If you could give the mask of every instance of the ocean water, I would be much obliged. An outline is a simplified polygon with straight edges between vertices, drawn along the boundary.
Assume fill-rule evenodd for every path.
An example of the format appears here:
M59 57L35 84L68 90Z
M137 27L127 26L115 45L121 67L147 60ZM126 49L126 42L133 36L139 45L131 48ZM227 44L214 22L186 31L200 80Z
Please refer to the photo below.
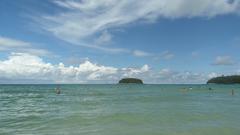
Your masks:
M62 94L56 95L54 89L57 85L0 85L0 135L240 135L240 85L60 85ZM232 89L234 89L234 95L230 94ZM211 86L212 90L208 90Z

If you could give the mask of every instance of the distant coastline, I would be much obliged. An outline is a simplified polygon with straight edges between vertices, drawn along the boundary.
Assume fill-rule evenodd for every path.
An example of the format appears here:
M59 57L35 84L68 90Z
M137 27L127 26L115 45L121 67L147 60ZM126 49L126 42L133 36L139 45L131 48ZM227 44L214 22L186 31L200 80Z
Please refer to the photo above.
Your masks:
M207 81L207 84L240 84L240 75L233 75L231 76L222 76L213 78Z

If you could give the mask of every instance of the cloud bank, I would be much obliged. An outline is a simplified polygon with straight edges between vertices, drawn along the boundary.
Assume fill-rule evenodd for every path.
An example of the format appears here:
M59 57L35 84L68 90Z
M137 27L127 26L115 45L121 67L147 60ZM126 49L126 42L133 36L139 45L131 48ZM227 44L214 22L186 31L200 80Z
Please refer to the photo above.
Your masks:
M34 55L26 53L11 53L7 59L0 61L0 83L6 83L6 79L10 83L20 83L26 80L25 83L36 83L40 82L47 83L117 83L119 79L126 77L135 77L143 79L147 83L204 83L209 78L218 75L215 73L210 73L210 74L186 72L179 72L168 69L153 70L146 64L141 67L128 67L120 68L108 66L101 65L93 63L88 60L84 61L77 66L67 66L62 63L57 64L47 63L39 56Z
M0 78L16 80L16 79L21 80L19 79L31 80L29 79L37 80L35 79L42 80L59 83L77 83L104 82L113 81L119 79L121 73L125 73L121 76L132 76L147 72L149 69L147 65L145 65L141 68L126 68L120 69L112 67L99 65L92 63L87 60L77 66L65 66L62 62L56 65L49 63L44 62L43 59L38 56L33 55L24 53L11 53L7 60L0 61Z

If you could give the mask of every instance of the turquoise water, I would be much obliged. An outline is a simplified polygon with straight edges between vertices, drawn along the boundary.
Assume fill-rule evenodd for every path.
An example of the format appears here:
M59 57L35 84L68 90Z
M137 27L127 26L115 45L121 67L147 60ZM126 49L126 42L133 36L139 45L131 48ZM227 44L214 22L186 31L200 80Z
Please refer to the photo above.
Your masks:
M0 85L0 135L240 135L240 85L61 85L61 94L56 96L54 89L57 85ZM235 94L231 95L231 89L235 89ZM213 90L209 90L210 86Z

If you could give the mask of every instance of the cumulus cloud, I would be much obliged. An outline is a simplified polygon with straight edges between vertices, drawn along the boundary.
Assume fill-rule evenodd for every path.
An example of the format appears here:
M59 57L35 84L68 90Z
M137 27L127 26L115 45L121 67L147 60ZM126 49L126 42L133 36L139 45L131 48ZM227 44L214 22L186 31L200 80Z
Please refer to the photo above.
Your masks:
M176 73L172 71L169 69L162 69L159 73L161 78L166 78L164 79L169 78L172 76L176 74Z
M214 63L212 64L215 65L221 65L225 66L230 65L234 65L235 63L231 57L229 56L217 56Z
M143 75L145 73L149 72L150 69L148 65L144 65L143 67L139 68L123 68L119 70L120 72L123 76L123 77L127 77L131 76L134 77L138 77L139 75Z
M7 60L0 61L0 78L10 79L15 80L21 80L19 79L27 80L32 79L37 80L35 79L42 80L49 80L50 82L73 83L87 83L93 81L97 81L102 82L111 81L113 82L124 76L126 77L135 76L142 73L147 72L149 69L148 65L144 65L143 67L139 68L118 68L107 66L100 65L92 63L88 60L86 60L77 66L65 66L62 62L56 65L49 63L44 62L43 59L38 56L33 55L25 53L12 53Z
M211 78L208 73L196 73L188 71L182 72L174 71L170 69L164 69L160 70L159 74L157 74L158 80L158 82L167 83L167 84L169 83L186 84L195 84L204 83L209 79Z
M209 73L208 77L210 78L214 78L219 76L220 75L214 72L211 73Z
M219 15L228 14L239 13L240 9L240 2L236 0L200 0L196 1L190 0L78 0L55 0L54 3L59 7L67 9L57 14L51 15L45 15L36 20L40 22L43 29L51 33L58 38L77 45L81 45L87 47L104 50L107 47L96 47L90 42L89 44L89 39L99 39L103 41L107 41L111 39L110 36L105 33L104 36L104 31L116 28L119 28L128 24L134 23L140 21L153 22L160 18L169 18L173 19L185 17L187 18L200 17L205 17L210 18ZM103 32L103 35L99 34ZM98 34L101 37L97 37Z
M89 80L95 80L102 76L113 74L117 72L117 69L112 67L99 66L88 61L86 61L81 64L77 67L71 66L66 66L62 63L57 64L59 65L52 65L54 64L44 62L40 57L28 54L20 53L12 53L8 60L2 61L0 61L0 73L2 78L15 79L34 79L38 78L40 80L49 80L57 82L83 82Z
M0 36L0 51L9 51L20 52L29 53L31 54L43 56L51 54L50 53L50 52L46 50L42 49L38 49L33 47L32 43L28 42L15 39L11 38L5 37Z

